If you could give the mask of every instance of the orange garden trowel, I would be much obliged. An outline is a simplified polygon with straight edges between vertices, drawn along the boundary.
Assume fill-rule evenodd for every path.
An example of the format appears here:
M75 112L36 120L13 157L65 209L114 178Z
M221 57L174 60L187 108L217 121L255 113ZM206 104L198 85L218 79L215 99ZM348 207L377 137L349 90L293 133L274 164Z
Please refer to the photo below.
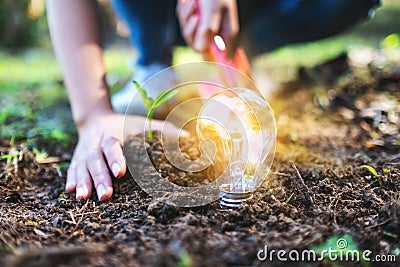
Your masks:
M233 58L229 57L224 40L220 35L215 35L211 43L208 51L206 56L208 60L217 63L225 65L230 67L223 67L225 66L218 67L219 74L225 87L226 86L230 88L239 86L241 77L238 77L244 75L238 75L237 72L232 70L232 68L237 70L246 76L251 77L251 70L249 62L247 57L244 51L241 47L236 48ZM200 95L204 97L209 97L217 92L216 91L215 87L211 87L207 88L205 87L200 89ZM197 12L198 16L201 16L200 10L197 7ZM199 5L199 0L195 0L198 7Z
M244 51L241 47L236 48L236 50L233 59L229 58L226 48L225 43L221 36L215 35L213 40L211 44L208 52L208 56L211 61L222 64L227 65L236 69L248 76L251 74L250 65L246 55Z

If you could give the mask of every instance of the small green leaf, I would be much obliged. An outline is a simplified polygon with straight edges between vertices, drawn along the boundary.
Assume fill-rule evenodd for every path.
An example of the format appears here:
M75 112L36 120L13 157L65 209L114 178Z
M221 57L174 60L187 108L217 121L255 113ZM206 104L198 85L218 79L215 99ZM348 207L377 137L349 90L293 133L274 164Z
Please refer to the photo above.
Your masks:
M148 119L152 119L154 112L158 107L169 100L177 93L177 89L173 89L171 90L170 90L160 93L157 97L148 113L147 117Z
M1 159L7 159L11 158L11 155L9 154L4 154L6 155L2 155L0 158Z
M155 109L156 109L161 105L170 99L177 93L177 89L168 90L161 93L156 97L156 100L150 97L148 97L147 93L144 88L142 88L138 82L134 80L133 82L137 89L141 95L142 99L143 99L144 107L147 113L147 117L149 121L149 125L148 136L149 140L152 141L153 134L152 133L151 127L151 123Z
M16 150L11 150L9 153L1 156L0 159L9 159L11 160L18 157L20 154L20 152Z
M361 168L365 168L369 170L369 172L371 172L378 181L379 185L382 186L383 184L383 180L379 175L375 169L371 166L367 165L363 165L359 167Z
M363 165L361 166L360 167L360 168L364 168L371 172L375 177L379 177L379 176L376 170L371 166L367 165Z
M154 100L150 97L148 97L147 93L144 88L142 88L138 82L134 80L133 82L137 89L141 95L142 99L143 99L144 107L147 113L149 113L150 110L154 104Z
M33 152L35 156L36 160L41 161L46 160L44 159L48 158L48 155L46 151L44 150L41 151L36 148L35 149L34 147Z
M174 96L175 96L178 91L176 90L178 89L173 89L171 90L165 91L158 95L154 103L152 108L155 109L159 107L162 104L166 102L172 98Z
M144 105L144 107L147 113L147 117L149 120L149 124L148 137L151 142L153 137L151 127L151 122L154 110L153 105L154 107L154 100L150 97L148 97L147 93L144 88L142 88L138 82L134 80L133 82L137 89L141 95Z
M292 193L287 199L284 203L287 204L289 203L294 195L294 193Z
M147 99L148 95L147 97L147 92L143 89L137 81L133 80L133 82L137 89L141 95L143 99Z

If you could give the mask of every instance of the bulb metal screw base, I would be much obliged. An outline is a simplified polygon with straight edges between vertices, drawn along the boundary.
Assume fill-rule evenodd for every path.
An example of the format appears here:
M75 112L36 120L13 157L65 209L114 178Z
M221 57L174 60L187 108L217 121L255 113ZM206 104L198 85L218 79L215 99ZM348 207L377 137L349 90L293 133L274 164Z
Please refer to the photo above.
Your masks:
M252 198L253 197L253 193L252 191L240 192L232 192L230 189L230 185L228 184L222 184L220 187L220 197L221 195L220 203L220 207L223 208L236 208L240 207L241 204L247 200Z

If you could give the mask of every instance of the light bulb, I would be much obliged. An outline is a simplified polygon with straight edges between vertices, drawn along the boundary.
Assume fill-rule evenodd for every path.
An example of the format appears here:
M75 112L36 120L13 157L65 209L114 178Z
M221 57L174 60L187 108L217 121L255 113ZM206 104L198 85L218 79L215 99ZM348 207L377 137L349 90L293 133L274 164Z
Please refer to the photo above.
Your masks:
M272 110L264 98L257 92L253 90L242 88L237 88L233 89L228 89L212 96L204 105L200 111L196 128L198 136L200 140L209 139L213 140L213 146L203 146L203 152L210 157L213 156L212 160L214 167L219 173L223 173L221 177L223 180L220 186L221 206L228 207L237 207L246 200L252 197L254 191L262 182L268 174L273 160L275 149L275 138L276 134L275 123Z

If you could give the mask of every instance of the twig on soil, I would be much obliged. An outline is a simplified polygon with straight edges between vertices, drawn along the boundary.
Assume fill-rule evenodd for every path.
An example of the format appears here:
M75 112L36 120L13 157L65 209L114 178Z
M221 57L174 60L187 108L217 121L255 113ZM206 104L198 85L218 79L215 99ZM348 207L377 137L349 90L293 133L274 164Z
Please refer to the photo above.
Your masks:
M365 229L369 229L381 226L389 222L390 221L392 220L390 219L388 219L384 221L375 225L372 225L365 228Z
M69 213L71 217L72 222L76 225L76 221L71 210L70 209Z
M291 163L296 173L296 175L300 183L304 190L303 191L305 195L308 199L311 206L314 206L314 201L310 193L310 191L306 184L305 183L294 162L292 160Z
M76 223L74 230L74 233L78 227L81 223L85 217L86 216L81 216L80 220Z
M73 237L79 225L81 224L85 217L84 211L87 207L89 202L89 200L86 200L86 202L82 207L82 208L76 210L80 213L76 215L81 215L81 217L77 223L72 215L72 212L70 213L73 221L75 221L75 226L71 234L68 239L68 240Z
M290 175L285 173L278 172L274 172L271 174L275 175L287 177L289 178Z
M286 177L290 179L291 179L291 180L295 185L297 187L300 189L301 189L301 185L299 183L292 175L284 173L274 172L273 174Z
M311 206L314 206L314 201L309 192L309 190L307 186L305 185L304 181L301 176L293 162L292 163L297 173L296 174L298 179L295 179L292 175L284 173L277 172L273 172L274 175L277 175L286 177L290 179L299 190L303 192L305 196L308 200ZM300 180L300 184L299 182L298 180Z
M337 223L336 212L337 205L339 201L339 198L338 197L342 194L340 193L336 199L336 201L334 205L333 214L333 218L334 222L333 224L337 230L338 228L339 230L339 227Z
M333 213L333 225L336 229L340 229L339 225L338 227L336 212L336 209L339 202L340 200L344 201L341 198L342 194L347 193L348 193L348 190L338 193L336 196L333 197L335 201L332 211L331 206L332 202L330 203L329 208Z
M83 213L83 212L87 207L89 203L89 201L87 198L86 203L82 206L83 207L79 209L77 208L78 213Z
M92 212L87 212L79 214L76 215L78 216L83 216L87 215L96 214L100 212L98 211L90 211Z
M80 220L77 222L73 215L72 211L69 211L69 213L71 217L72 220L64 220L64 222L66 222L70 224L76 225L80 223L83 220ZM93 214L97 214L100 212L96 211L92 211L94 212L87 212L79 214L74 215L77 216L81 216L81 219L85 218L84 217L84 216Z
M290 161L294 169L299 180L304 187L306 187L305 183L296 166L294 162L292 161Z
M396 154L388 158L388 161L393 161L399 159L400 159L400 153L398 154Z

